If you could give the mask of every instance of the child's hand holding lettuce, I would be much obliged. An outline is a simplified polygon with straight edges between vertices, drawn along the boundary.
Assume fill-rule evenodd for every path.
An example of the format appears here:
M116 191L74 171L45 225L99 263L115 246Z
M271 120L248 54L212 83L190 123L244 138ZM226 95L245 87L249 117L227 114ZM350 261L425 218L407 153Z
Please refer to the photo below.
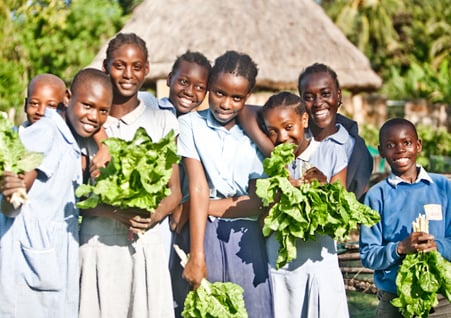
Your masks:
M83 184L76 189L76 196L85 198L76 205L83 209L93 208L102 203L123 209L130 208L136 208L153 212L161 200L170 194L170 190L167 185L172 173L172 165L178 163L180 159L177 153L177 148L173 130L158 142L154 143L143 128L139 128L132 140L126 141L119 138L109 138L104 141L108 148L111 155L111 160L106 167L100 169L100 174L94 185Z

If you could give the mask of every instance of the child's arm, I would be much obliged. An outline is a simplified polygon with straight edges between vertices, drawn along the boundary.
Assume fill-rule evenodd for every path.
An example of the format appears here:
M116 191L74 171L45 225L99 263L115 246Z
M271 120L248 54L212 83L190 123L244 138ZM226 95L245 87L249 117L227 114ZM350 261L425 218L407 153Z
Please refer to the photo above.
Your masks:
M190 237L190 256L184 269L183 276L195 289L199 286L202 280L207 274L204 249L204 243L206 224L208 215L209 193L209 189L206 177L201 162L195 159L189 158L184 158L183 161L189 182L190 204L189 215Z
M258 110L261 106L251 105L245 105L245 107L239 112L238 116L239 124L250 138L255 142L260 150L266 157L270 156L274 146L270 139L266 135L260 128L258 124L257 115Z
M102 127L92 136L98 147L98 151L97 152L91 161L90 168L89 166L91 178L95 178L98 177L100 173L100 167L105 167L107 163L111 160L111 157L107 147L103 142L108 137L103 127Z
M153 227L156 223L160 222L163 218L170 214L179 206L182 196L180 185L179 170L179 165L175 163L172 167L172 172L171 177L168 183L168 187L171 192L168 196L161 200L158 206L154 212L151 216L151 220L150 227Z
M346 186L346 180L347 168L345 168L333 176L331 178L330 183L335 183L333 182L339 181L345 188Z
M264 211L260 198L255 194L256 188L256 179L249 180L248 195L239 196L226 198L217 200L210 200L208 214L212 216L219 217L229 218L252 217L258 216L260 214Z

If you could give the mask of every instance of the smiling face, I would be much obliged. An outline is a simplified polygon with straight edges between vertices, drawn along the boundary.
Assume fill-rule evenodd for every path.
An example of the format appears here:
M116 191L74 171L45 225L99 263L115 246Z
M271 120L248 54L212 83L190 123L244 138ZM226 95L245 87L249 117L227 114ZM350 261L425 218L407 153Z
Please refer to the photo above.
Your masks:
M227 129L232 128L236 123L236 118L238 114L243 108L247 99L250 95L249 80L243 76L238 76L234 74L225 72L220 72L211 80L209 90L209 108L215 119Z
M178 114L182 114L187 113L198 107L204 99L207 91L208 76L209 70L203 66L193 62L181 61L176 71L170 73L167 80L167 84L170 88L169 99L176 109Z
M336 114L341 101L341 90L338 88L336 83L329 73L325 72L315 72L305 76L299 85L301 98L304 100L309 117L311 128L313 130L317 129L322 130L325 135L330 135L336 132Z
M385 158L390 166L393 173L396 175L409 182L416 180L417 173L416 166L416 161L418 153L421 151L422 147L421 140L419 140L415 131L410 125L404 124L399 124L395 125L391 125L381 130L380 139L380 144L378 147L381 157Z
M264 112L263 118L268 136L273 144L276 146L282 143L291 143L297 145L295 152L296 157L306 149L307 141L304 136L304 132L308 125L308 117L307 113L299 114L295 109L296 106L290 105L288 106L283 106L271 108Z
M146 55L138 45L132 44L123 44L111 53L111 58L104 61L104 68L111 77L115 94L120 97L131 97L137 94L143 83L145 78L149 71L149 64L146 59Z
M48 74L39 75L32 80L28 88L28 94L25 105L25 110L28 122L33 124L44 116L46 107L56 109L59 103L65 104L67 102L66 97L66 87L63 81L54 75Z
M100 129L107 119L112 102L113 96L111 87L105 87L101 82L95 81L87 81L80 84L72 94L66 113L67 118L71 126L75 133L84 138L90 137L91 136Z

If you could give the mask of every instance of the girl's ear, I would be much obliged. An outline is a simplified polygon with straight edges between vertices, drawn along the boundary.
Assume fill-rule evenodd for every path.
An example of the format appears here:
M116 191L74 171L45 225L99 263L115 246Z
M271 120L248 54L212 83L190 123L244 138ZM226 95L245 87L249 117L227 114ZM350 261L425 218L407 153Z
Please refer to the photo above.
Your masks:
M301 116L303 125L304 128L308 128L308 114L309 113L305 112L302 114L302 118Z
M342 93L341 89L338 89L337 96L338 102L338 106L339 108L342 104Z
M149 74L150 68L150 63L148 62L146 62L145 69L145 74L147 77L148 72Z

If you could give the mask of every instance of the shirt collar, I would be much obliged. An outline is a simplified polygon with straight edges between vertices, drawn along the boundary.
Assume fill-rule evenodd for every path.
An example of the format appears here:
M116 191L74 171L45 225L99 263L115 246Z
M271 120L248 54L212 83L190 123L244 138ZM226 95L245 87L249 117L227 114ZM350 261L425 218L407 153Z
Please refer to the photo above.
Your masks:
M142 116L143 113L145 112L146 108L145 104L140 100L138 101L140 101L137 107L133 110L120 118L116 118L111 116L109 116L105 124L104 125L105 127L114 126L118 126L121 122L125 124L126 125L130 125L128 124L132 123Z
M159 108L163 110L167 110L171 111L175 116L176 114L176 109L175 107L167 97L162 97L164 98L159 99Z
M417 179L412 183L418 183L422 181L423 180L429 183L433 183L432 179L423 167L419 165L417 165L417 169L419 169L419 174L418 172ZM391 172L387 178L387 180L392 186L396 187L398 184L403 183L409 183L404 180L398 176L397 176Z
M334 141L339 144L345 144L347 141L349 137L349 133L347 131L344 127L344 126L339 123L336 124L337 130L338 131L331 135L326 137L324 140L328 140L329 139ZM313 135L310 129L309 128L306 134L306 137L309 138L313 137Z

